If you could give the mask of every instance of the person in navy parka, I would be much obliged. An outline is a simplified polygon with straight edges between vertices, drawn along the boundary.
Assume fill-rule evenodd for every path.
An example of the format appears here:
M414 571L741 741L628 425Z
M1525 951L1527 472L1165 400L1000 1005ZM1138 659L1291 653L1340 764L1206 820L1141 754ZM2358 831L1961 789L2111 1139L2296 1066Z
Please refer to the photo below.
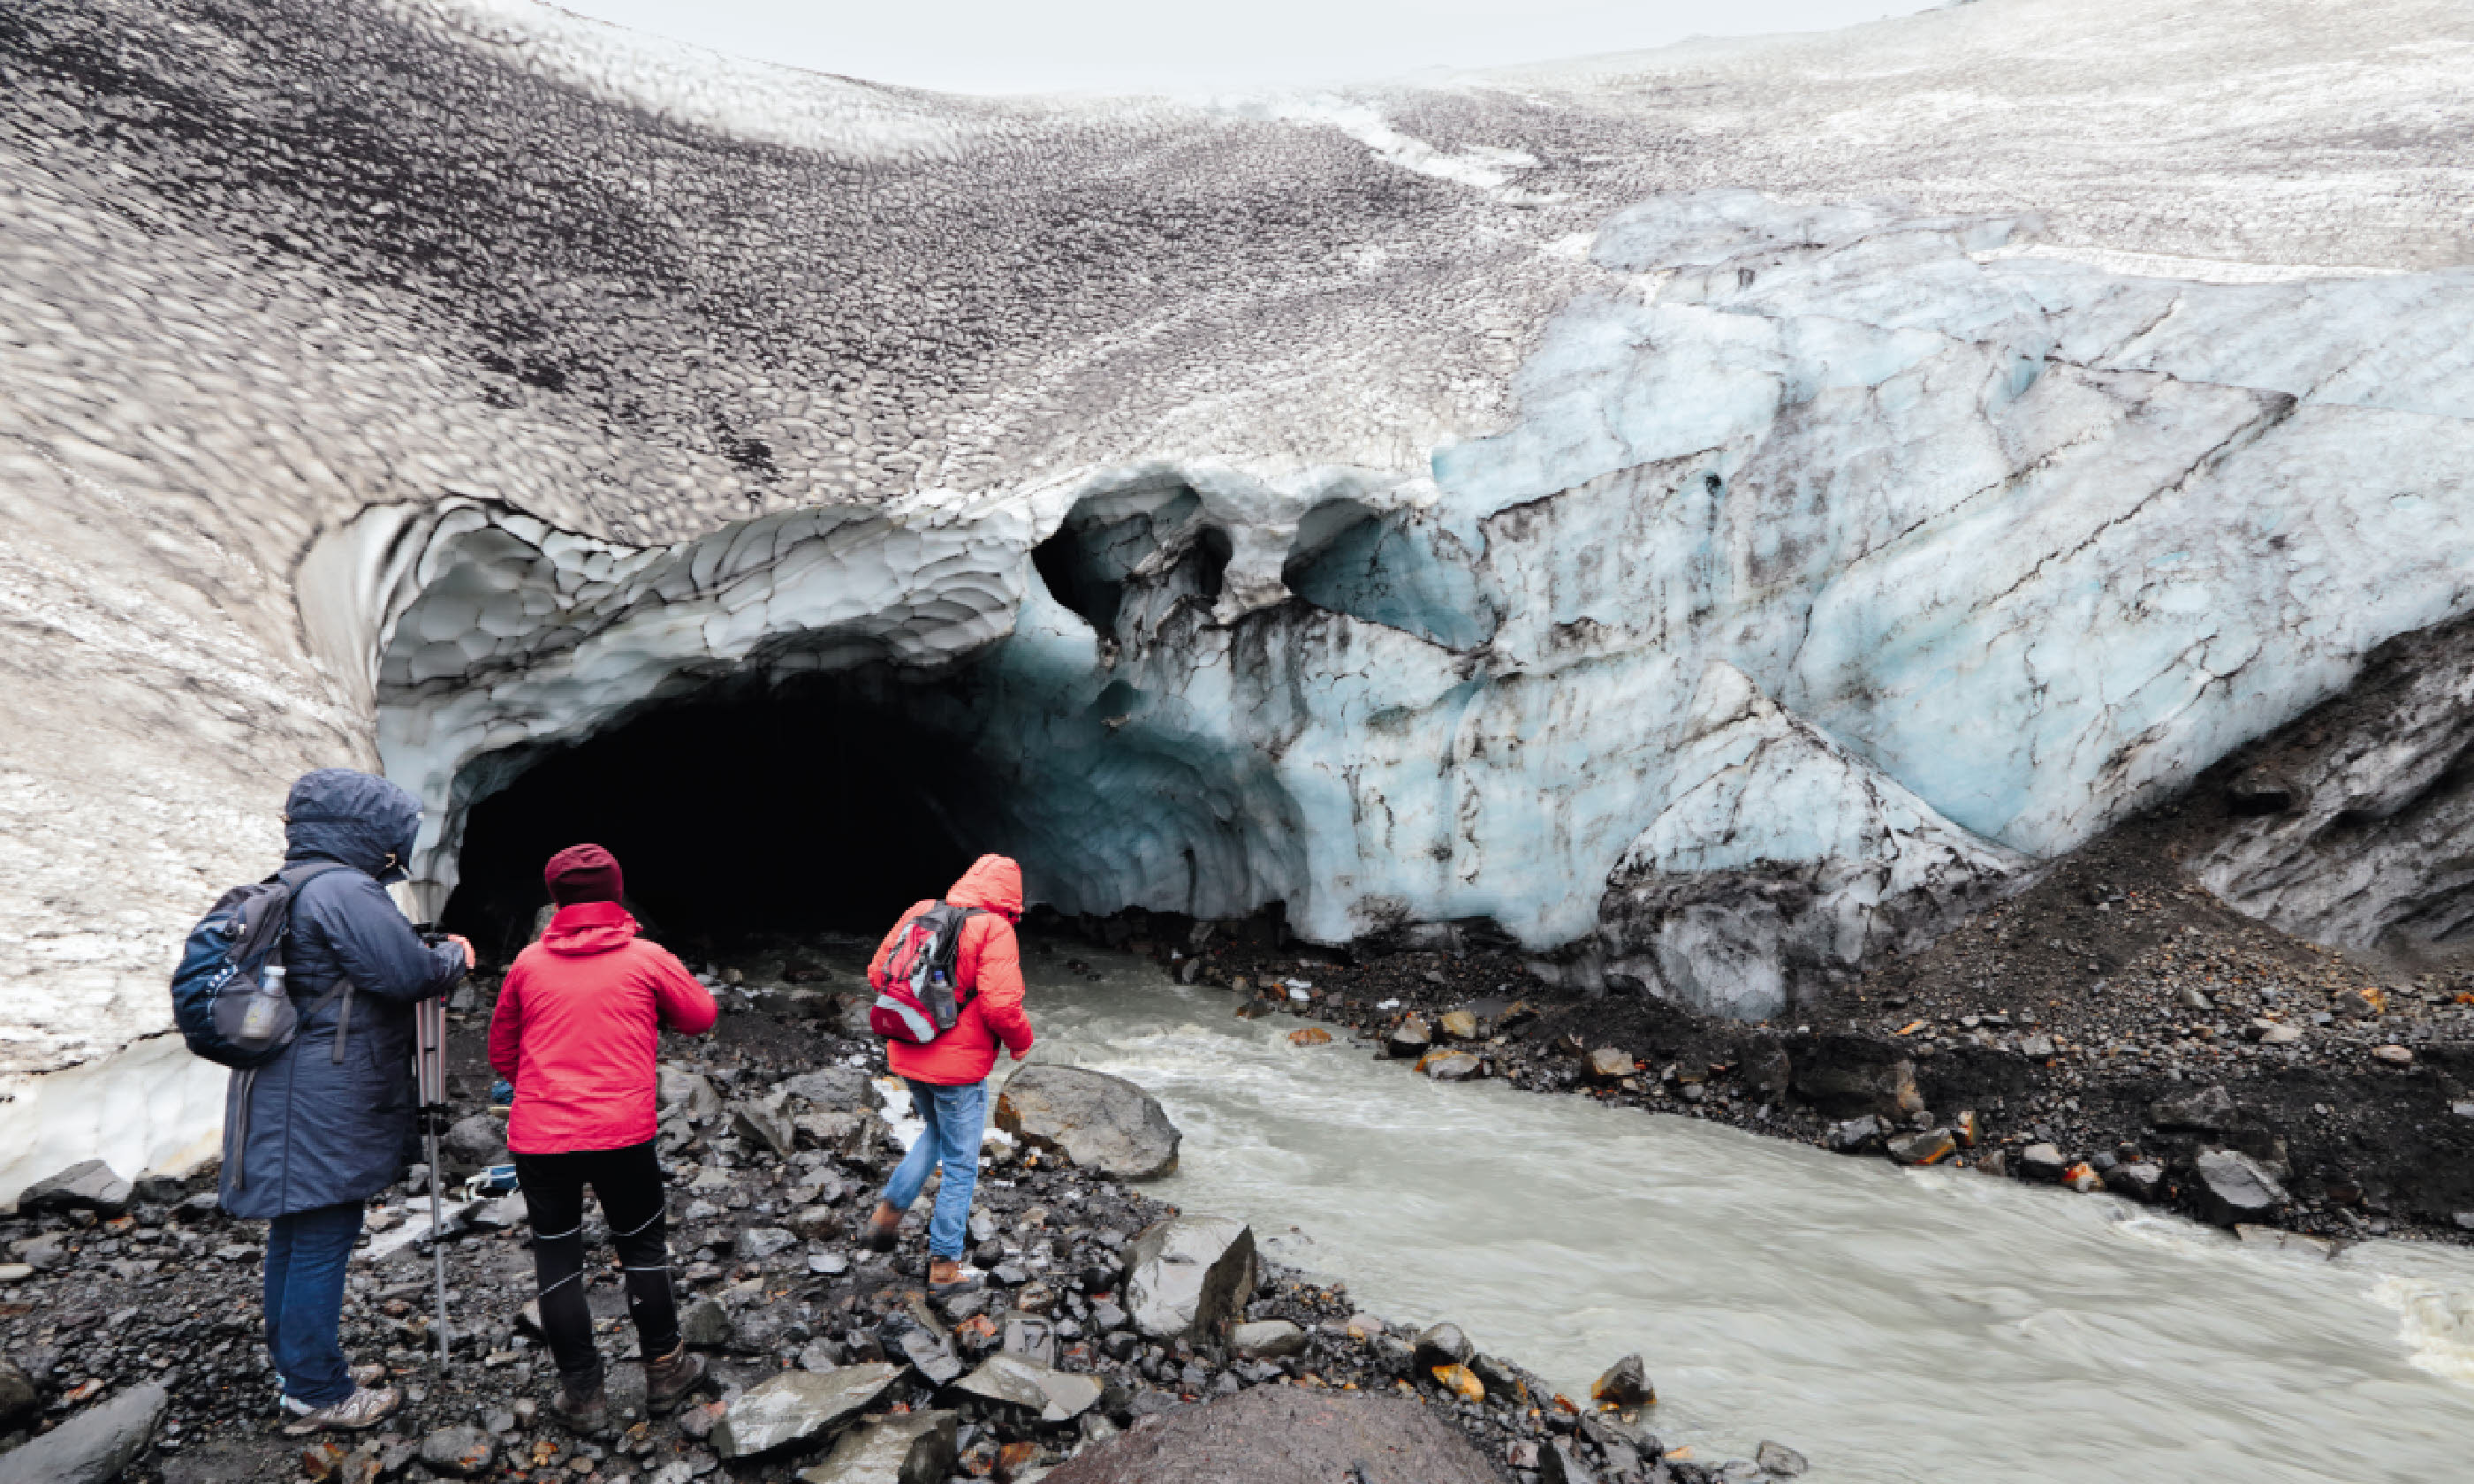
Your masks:
M266 1342L281 1379L289 1434L370 1427L393 1411L400 1399L395 1389L358 1386L344 1358L337 1334L346 1267L362 1226L364 1203L393 1182L415 1126L417 1098L412 1070L413 1004L452 991L472 965L472 947L460 938L425 945L384 888L401 878L415 841L421 808L410 794L383 778L341 768L309 773L295 782L286 803L287 868L317 862L341 864L302 884L292 905L287 987L303 1016L296 1038L272 1063L232 1076L227 1103L220 1203L230 1216L269 1219L264 1289ZM350 992L330 994L347 978Z

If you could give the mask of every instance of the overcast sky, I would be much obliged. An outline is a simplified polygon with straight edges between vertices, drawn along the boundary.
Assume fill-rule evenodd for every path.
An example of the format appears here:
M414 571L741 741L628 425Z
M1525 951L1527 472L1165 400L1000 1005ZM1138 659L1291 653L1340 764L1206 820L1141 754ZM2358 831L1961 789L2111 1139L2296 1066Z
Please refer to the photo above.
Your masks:
M890 83L980 93L1060 90L1191 91L1382 79L1430 67L1480 67L1661 46L1689 36L1831 29L1928 8L1915 0L1239 0L1204 5L1157 0L560 0L569 11L732 54Z

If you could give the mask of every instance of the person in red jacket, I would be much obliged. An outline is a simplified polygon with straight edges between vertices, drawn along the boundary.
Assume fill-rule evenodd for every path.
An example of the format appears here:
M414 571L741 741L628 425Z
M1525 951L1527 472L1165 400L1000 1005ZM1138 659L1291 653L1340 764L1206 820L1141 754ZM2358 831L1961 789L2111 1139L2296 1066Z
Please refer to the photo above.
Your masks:
M966 998L952 1028L925 1044L887 1041L889 1069L906 1080L925 1127L888 1182L867 1224L867 1244L879 1251L891 1250L902 1219L940 1161L944 1176L930 1223L931 1288L960 1282L962 1254L986 1112L986 1083L1000 1041L1019 1062L1035 1041L1023 1006L1024 987L1015 929L1023 909L1022 871L1011 858L991 854L980 857L943 899L957 906L981 909L965 921L958 939L955 967L957 999ZM871 982L880 974L906 923L936 905L925 899L905 912L871 962Z
M544 874L557 910L541 939L521 951L504 981L490 1028L490 1062L516 1089L507 1136L534 1234L541 1320L562 1380L551 1409L572 1425L590 1431L607 1419L602 1362L594 1346L584 1287L583 1188L592 1185L624 1269L629 1308L645 1360L648 1413L668 1411L705 1377L705 1362L686 1351L680 1333L667 1248L665 1178L656 1157L658 1037L662 1028L701 1035L716 1021L716 1003L674 955L638 934L638 923L620 904L623 875L611 852L589 843L564 850L550 859Z

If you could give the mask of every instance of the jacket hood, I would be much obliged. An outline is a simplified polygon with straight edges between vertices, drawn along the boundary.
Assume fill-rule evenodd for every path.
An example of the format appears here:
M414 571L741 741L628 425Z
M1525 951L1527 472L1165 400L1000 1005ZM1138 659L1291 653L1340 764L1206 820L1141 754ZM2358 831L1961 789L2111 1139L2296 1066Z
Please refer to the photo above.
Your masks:
M1021 869L1013 859L989 853L979 858L955 884L944 899L956 905L981 908L1018 922L1023 912L1024 898Z
M558 909L540 941L547 952L568 957L589 956L613 951L637 939L640 924L620 904L611 901L577 902Z
M303 776L292 786L285 807L287 860L326 858L362 871L385 884L403 879L418 832L421 809L414 796L384 778L339 768L319 770Z

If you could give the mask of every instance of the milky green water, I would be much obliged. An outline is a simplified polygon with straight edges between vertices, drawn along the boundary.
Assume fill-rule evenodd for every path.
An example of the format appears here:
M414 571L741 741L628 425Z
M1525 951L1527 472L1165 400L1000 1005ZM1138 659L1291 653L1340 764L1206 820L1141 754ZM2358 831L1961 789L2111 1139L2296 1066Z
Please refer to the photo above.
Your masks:
M1031 1009L1043 1042L1033 1055L1130 1077L1159 1097L1185 1137L1180 1173L1151 1188L1182 1208L1244 1215L1276 1257L1346 1281L1358 1303L1393 1320L1456 1320L1479 1343L1563 1383L1582 1384L1625 1352L1642 1352L1661 1397L1654 1426L1663 1439L1735 1457L1772 1437L1807 1453L1816 1481L2157 1481L2162 1484L2474 1480L2474 1251L2389 1242L2354 1247L2334 1262L2241 1245L2210 1230L2115 1201L1950 1170L1900 1170L1700 1123L1488 1085L1437 1085L1347 1041L1303 1050L1284 1041L1299 1019L1237 1020L1228 993L1176 986L1150 964L1077 951L1106 975L1090 984L1033 955Z

